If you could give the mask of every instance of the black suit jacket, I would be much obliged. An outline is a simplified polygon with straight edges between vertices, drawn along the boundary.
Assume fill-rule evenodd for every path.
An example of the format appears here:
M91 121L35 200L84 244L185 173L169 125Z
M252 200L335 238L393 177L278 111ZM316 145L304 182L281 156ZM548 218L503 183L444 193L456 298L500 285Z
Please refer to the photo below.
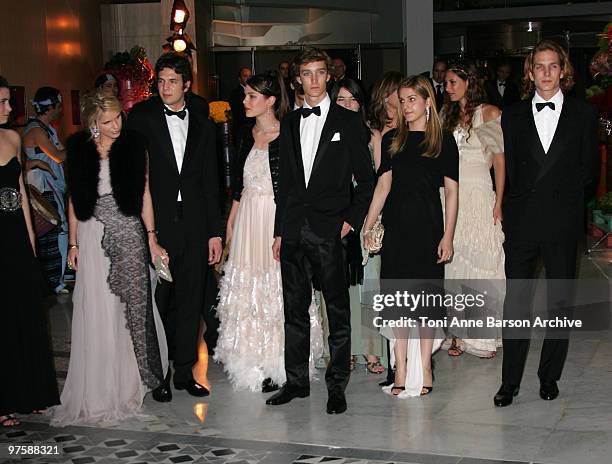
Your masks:
M544 151L537 132L530 99L512 105L502 113L502 123L507 181L503 209L503 227L507 239L516 239L524 241L557 242L577 239L583 232L584 189L593 180L597 150L597 114L594 106L565 95L557 128L548 153Z
M497 85L497 79L487 81L486 85L486 89L489 100L488 102L502 110L515 103L521 100L519 90L515 83L508 80L506 84L503 97L499 92Z
M191 242L206 245L210 237L221 236L217 160L215 148L215 132L213 122L204 118L199 108L191 108L188 101L189 119L189 126L182 169L179 174L161 99L156 96L135 106L128 117L127 126L145 136L149 158L149 183L160 244L166 247L180 247L183 239L178 234L175 220L177 208L177 198L180 187L186 238Z
M323 238L331 238L340 234L343 222L347 222L357 231L361 228L373 193L375 182L368 145L368 131L361 119L361 115L332 103L323 127L308 186L306 188L300 141L300 127L301 111L290 112L281 122L279 171L279 183L275 224L275 236L298 240L301 229L307 220L314 233ZM341 140L332 141L336 133ZM357 183L353 190L353 177Z

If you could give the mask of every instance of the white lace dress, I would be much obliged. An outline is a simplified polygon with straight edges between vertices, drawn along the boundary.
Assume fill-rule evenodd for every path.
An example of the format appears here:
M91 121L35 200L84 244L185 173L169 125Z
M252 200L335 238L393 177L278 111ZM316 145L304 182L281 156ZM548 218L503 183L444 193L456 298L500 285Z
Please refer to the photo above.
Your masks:
M505 289L504 252L503 248L504 236L500 221L493 225L493 210L495 202L495 194L490 173L494 156L503 152L503 135L499 118L487 122L483 121L483 109L482 105L474 112L472 128L469 135L463 127L459 127L453 132L459 151L459 201L457 222L453 244L454 254L452 261L445 266L445 278L449 289L456 291L465 291L465 284L479 292L487 292L487 306L480 312L480 317L492 316L498 318L502 317ZM473 338L469 329L450 328L451 335L462 339L464 351L477 356L486 357L491 352L495 352L501 344L501 332L489 328L486 338ZM465 312L453 311L452 315L460 318L467 316ZM473 312L468 317L473 319Z
M246 160L243 173L244 185L234 224L230 253L223 270L224 274L220 283L220 300L217 311L220 322L219 335L214 360L222 363L235 389L261 390L262 381L268 377L281 386L286 380L284 361L284 312L280 264L273 259L272 251L275 205L267 150L252 149ZM309 310L311 324L310 361L310 373L314 376L314 363L323 354L323 337L319 310L313 300Z

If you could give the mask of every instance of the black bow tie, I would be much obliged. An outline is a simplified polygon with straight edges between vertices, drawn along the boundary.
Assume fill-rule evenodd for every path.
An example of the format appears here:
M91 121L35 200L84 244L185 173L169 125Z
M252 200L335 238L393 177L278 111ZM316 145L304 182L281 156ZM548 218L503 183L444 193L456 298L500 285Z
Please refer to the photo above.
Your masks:
M500 86L505 86L506 84L505 82L499 81L498 84Z
M183 120L185 119L187 113L186 109L183 109L177 112L173 111L166 107L164 107L164 111L167 116L176 116Z
M302 107L301 112L302 117L305 118L309 117L311 114L315 114L316 116L320 116L321 114L321 110L319 106L314 106L316 107L310 108Z
M542 103L536 103L535 105L538 112L539 112L544 108L548 106L550 109L554 111L555 109L555 104L552 102L546 102Z

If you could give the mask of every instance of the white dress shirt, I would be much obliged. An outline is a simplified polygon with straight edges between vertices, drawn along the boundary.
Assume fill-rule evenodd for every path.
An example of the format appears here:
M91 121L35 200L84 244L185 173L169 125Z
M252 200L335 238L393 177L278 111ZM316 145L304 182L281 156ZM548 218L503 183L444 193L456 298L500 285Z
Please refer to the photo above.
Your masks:
M441 94L444 92L444 88L445 88L444 82L437 82L436 80L432 79L433 84L434 88L434 93L437 95Z
M185 119L181 119L177 116L170 116L165 113L165 118L170 135L177 167L179 173L180 175L184 158L184 157L189 125L189 111L184 107L186 114ZM178 193L177 201L182 201L180 189Z
M560 89L548 102L554 103L555 109L553 110L549 107L544 107L539 113L536 108L536 103L546 103L548 100L545 100L536 92L532 100L532 110L537 131L544 150L547 153L549 149L556 131L563 104L564 99L562 91Z
M305 118L300 116L300 140L304 170L305 185L308 186L316 153L321 136L322 130L330 108L331 102L328 94L319 104L321 111L320 117L312 114ZM312 108L305 99L303 108Z
M506 86L506 81L503 81L497 80L497 86L499 94L503 97L504 95L505 90Z

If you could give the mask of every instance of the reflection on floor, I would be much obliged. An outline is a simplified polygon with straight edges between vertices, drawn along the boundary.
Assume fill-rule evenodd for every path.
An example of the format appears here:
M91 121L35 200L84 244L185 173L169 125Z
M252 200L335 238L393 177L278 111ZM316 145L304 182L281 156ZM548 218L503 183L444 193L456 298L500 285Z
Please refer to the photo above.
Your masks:
M311 397L276 407L265 406L263 393L233 392L219 364L208 364L205 345L201 350L196 375L211 388L211 396L201 401L175 390L173 402L160 404L147 397L142 417L119 423L107 423L92 427L50 428L45 416L22 416L23 426L0 431L0 462L22 462L9 460L7 444L34 442L58 445L61 456L33 459L29 462L113 463L130 462L249 464L334 463L491 464L500 462L558 464L598 464L610 462L612 450L612 337L609 331L598 339L573 341L560 387L562 395L554 402L543 402L538 395L537 367L541 342L532 343L521 391L512 406L502 409L493 407L492 397L499 385L502 356L492 360L476 359L467 355L452 359L440 351L436 356L436 379L434 392L426 397L400 400L383 394L377 384L382 379L359 368L353 373L347 392L349 411L339 417L325 414L326 394L322 370L311 388ZM71 296L63 296L56 299L50 312L60 387L66 374L70 349ZM580 277L605 279L610 271L610 256L602 253L593 259L583 259Z

